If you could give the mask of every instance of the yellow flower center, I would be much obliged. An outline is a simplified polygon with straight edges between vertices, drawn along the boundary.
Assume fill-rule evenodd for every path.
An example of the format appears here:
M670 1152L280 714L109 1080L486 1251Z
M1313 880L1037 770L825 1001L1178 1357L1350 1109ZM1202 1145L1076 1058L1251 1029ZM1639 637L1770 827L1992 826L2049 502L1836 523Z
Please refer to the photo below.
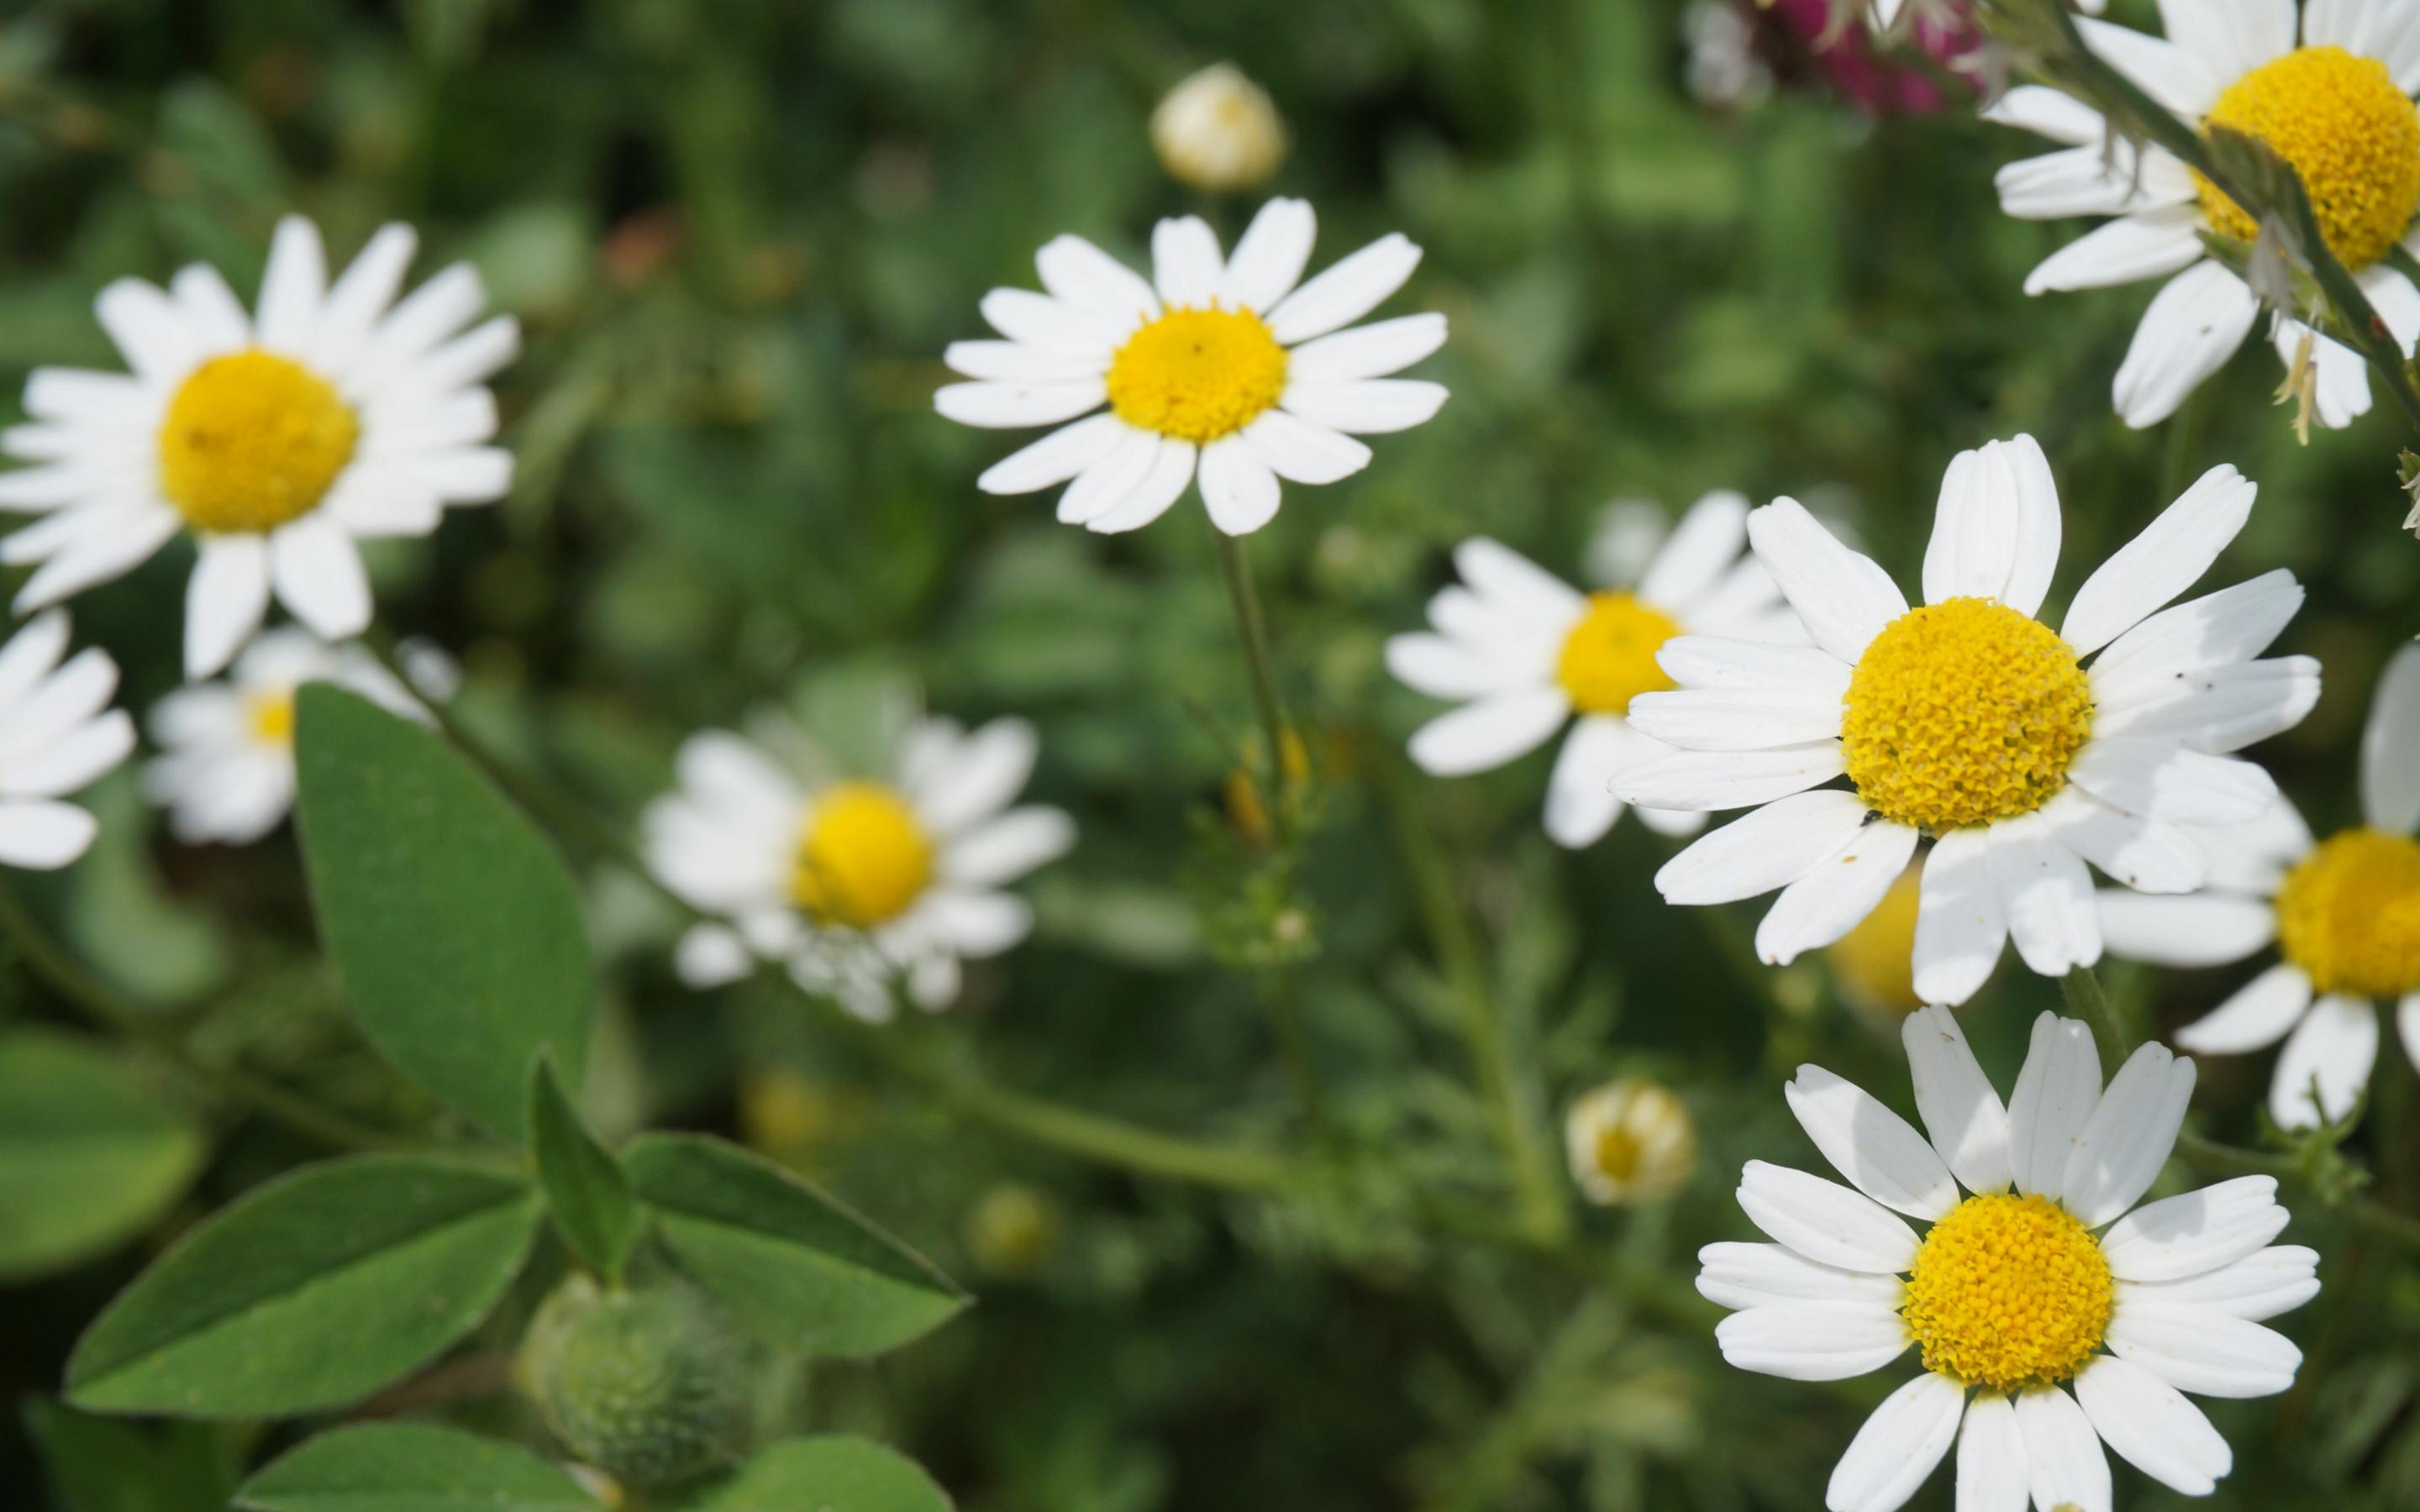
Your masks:
M252 694L245 698L244 706L247 727L254 739L262 744L287 747L292 743L294 726L294 699L291 689Z
M2294 167L2306 189L2326 243L2340 261L2356 270L2378 260L2400 238L2420 208L2420 113L2394 82L2384 63L2332 46L2300 48L2244 75L2226 89L2204 120L2206 127L2226 127L2266 142ZM2196 174L2203 209L2214 231L2250 240L2258 229L2251 217L2208 180Z
M1962 597L1910 610L1881 630L1859 659L1844 700L1842 733L1847 773L1869 808L1888 819L1932 832L1987 824L2035 810L2064 788L2068 764L2088 736L2093 707L2087 681L2071 648L2051 628L1992 599Z
M2318 991L2392 999L2420 989L2420 844L2411 838L2360 827L2330 837L2288 873L2275 901L2280 949L2287 960L2305 970Z
M1253 312L1186 307L1172 310L1135 332L1113 357L1107 382L1109 403L1117 416L1137 427L1203 444L1240 429L1277 403L1286 384L1287 353Z
M890 789L877 784L851 782L832 786L814 804L804 826L792 868L790 889L794 903L821 921L864 930L903 914L933 879L935 849L906 800Z
M1628 1129L1618 1122L1599 1130L1594 1142L1594 1159L1599 1171L1609 1180L1617 1184L1627 1183L1638 1175L1643 1154L1643 1143Z
M1904 1015L1922 1006L1913 987L1913 948L1920 898L1920 867L1913 864L1891 884L1883 900L1850 933L1826 949L1826 955L1844 995L1856 1007L1877 1014Z
M1587 715L1625 713L1633 698L1641 693L1668 689L1676 686L1655 660L1658 649L1682 630L1670 617L1627 592L1602 592L1590 595L1586 615L1569 631L1559 654L1556 676L1577 711Z
M1928 1369L1974 1386L2002 1391L2066 1381L2089 1359L2102 1342L2113 1307L2112 1273L2096 1240L2075 1217L2043 1196L2002 1195L1970 1196L1934 1225L1919 1248L1900 1311Z
M161 487L168 500L198 532L257 532L269 531L311 512L352 457L360 431L357 417L328 382L292 361L255 348L212 360L196 368L172 397L158 437Z

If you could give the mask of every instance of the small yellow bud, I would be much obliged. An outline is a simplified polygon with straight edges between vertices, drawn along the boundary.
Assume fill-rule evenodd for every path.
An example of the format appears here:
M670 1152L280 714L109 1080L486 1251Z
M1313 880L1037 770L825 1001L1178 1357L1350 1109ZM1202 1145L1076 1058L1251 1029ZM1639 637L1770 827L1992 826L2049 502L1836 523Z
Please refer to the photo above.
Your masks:
M1590 1200L1604 1205L1628 1205L1667 1200L1684 1188L1692 1177L1699 1148L1696 1126L1677 1094L1661 1085L1637 1078L1622 1078L1589 1093L1571 1107L1566 1126L1568 1154L1574 1180Z
M967 1243L977 1264L993 1276L1010 1280L1028 1280L1042 1271L1057 1249L1062 1227L1058 1206L1048 1195L1018 1183L1002 1182L985 1192L966 1219Z
M1219 63L1189 76L1168 94L1154 112L1151 121L1151 138L1166 170L1178 180L1196 189L1213 192L1242 190L1263 183L1276 173L1287 150L1284 126L1268 94L1231 64Z

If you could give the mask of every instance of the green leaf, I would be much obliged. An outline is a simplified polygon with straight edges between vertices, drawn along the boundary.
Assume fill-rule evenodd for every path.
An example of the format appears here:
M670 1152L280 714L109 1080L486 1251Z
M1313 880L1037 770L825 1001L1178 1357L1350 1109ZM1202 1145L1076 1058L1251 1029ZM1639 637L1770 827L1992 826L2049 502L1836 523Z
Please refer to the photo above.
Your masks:
M530 1089L531 1147L535 1156L541 1185L559 1231L581 1258L609 1278L617 1280L644 1223L621 1165L587 1132L547 1058L533 1064Z
M508 1173L431 1156L369 1156L313 1165L247 1196L181 1241L114 1301L79 1341L68 1366L68 1397L85 1409L213 1417L287 1415L353 1401L424 1365L463 1335L491 1308L523 1261L541 1211L535 1194Z
M665 1512L950 1512L952 1501L920 1466L892 1450L863 1439L834 1436L793 1441L769 1447L734 1470L672 1498Z
M134 1424L91 1416L52 1400L29 1401L25 1413L26 1430L40 1454L59 1512L224 1512L240 1474L240 1461L230 1430L215 1425L185 1423Z
M565 1473L517 1447L450 1428L423 1425L395 1424L342 1427L312 1439L260 1471L237 1491L236 1504L252 1512L596 1512L599 1504Z
M116 1057L73 1037L26 1029L0 1037L0 1280L17 1280L64 1269L118 1244L148 1225L187 1188L205 1153L200 1133L183 1117L161 1106L145 1084Z
M315 684L298 698L299 822L321 929L359 1019L387 1057L495 1134L517 1141L524 1133L525 1071L537 1052L549 1048L569 1084L580 1085L594 997L591 963L576 889L559 856L535 827L438 735L336 687Z
M818 1354L864 1357L889 1350L937 1326L965 1305L967 1296L929 1263L816 1188L729 1143L700 1135L652 1134L632 1141L623 1158L638 1195L653 1207L662 1239L685 1271L740 1317L785 1346Z

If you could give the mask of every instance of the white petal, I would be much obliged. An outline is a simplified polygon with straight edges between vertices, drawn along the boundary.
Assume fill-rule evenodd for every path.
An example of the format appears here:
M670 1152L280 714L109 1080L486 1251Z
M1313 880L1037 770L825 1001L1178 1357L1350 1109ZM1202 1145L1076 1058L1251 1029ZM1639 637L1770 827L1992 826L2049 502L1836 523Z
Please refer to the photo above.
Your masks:
M1104 380L1097 378L1058 381L1006 382L1002 381L972 381L946 385L935 392L934 402L939 414L962 424L987 428L1010 428L1056 424L1078 417L1105 403L1107 393Z
M2172 1386L2136 1365L2113 1355L2095 1356L2075 1378L2074 1388L2080 1404L2101 1438L2121 1458L2163 1484L2188 1495L2209 1495L2232 1468L2231 1450L2202 1412Z
M179 270L172 281L171 290L198 343L201 355L213 356L232 351L251 343L251 322L222 273L207 264L194 264Z
M259 297L257 329L262 346L290 354L301 351L319 316L326 286L325 253L316 226L302 217L290 215L281 219L274 233Z
M1198 479L1203 501L1215 526L1233 537L1251 533L1272 520L1281 501L1278 477L1255 454L1240 435L1229 435L1204 445L1201 455Z
M2100 1064L2090 1033L2082 1022L2043 1011L2033 1024L2029 1050L2009 1102L2011 1179L2019 1193L2057 1197L2074 1139L2099 1101L2102 1088Z
M132 369L144 381L156 387L171 385L184 378L202 359L201 341L174 301L159 287L140 279L120 278L102 288L96 301L96 316Z
M2256 1322L2296 1309L2317 1295L2321 1287L2315 1274L2319 1257L2315 1250L2301 1246L2271 1246L2216 1271L2183 1280L2155 1283L2119 1282L2117 1287L2117 1305L2121 1308L2206 1308Z
M1788 964L1804 951L1835 943L1869 914L1905 869L1920 836L1915 828L1884 821L1870 823L1837 853L1818 862L1814 869L1783 889L1761 922L1754 940L1760 958L1770 964Z
M2048 220L2088 215L2114 215L2153 208L2183 205L2195 199L2197 185L2180 161L2156 148L2140 154L2119 142L2113 146L2094 145L2075 147L2004 164L1993 177L2004 213L2022 219Z
M2073 1508L2075 1512L2113 1512L2112 1476L2098 1437L2078 1404L2061 1389L2047 1387L2024 1391L2015 1399L2016 1417L2026 1458L2028 1485L2038 1509Z
M2098 1228L2128 1211L2149 1187L2172 1151L2195 1080L2195 1066L2154 1042L2140 1046L2118 1071L2075 1140L2066 1166L2059 1200L2087 1228Z
M2032 132L2073 147L2100 143L2109 135L2106 118L2089 105L2059 90L2046 85L2024 85L2012 87L1980 113L1983 119Z
M977 486L986 493L1004 495L1026 493L1067 482L1101 461L1125 437L1133 433L1130 427L1113 413L1103 412L1056 430L993 465L977 478Z
M2279 1056L2273 1074L2270 1099L2270 1116L2284 1129L2307 1128L2346 1119L2367 1086L2376 1058L2380 1035L2377 1012L2370 1001L2338 995L2320 995L2295 1028Z
M2376 57L2386 63L2398 87L2408 94L2420 87L2420 27L2415 27L2411 13L2391 0L2310 0L2304 8L2304 46L2336 45L2359 56Z
M2194 825L2241 825L2255 821L2278 800L2274 782L2261 767L2243 760L2200 753L2160 741L2116 738L2090 740L2077 754L2069 766L2070 780L2121 812Z
M282 528L270 538L271 578L277 596L299 620L326 640L340 640L357 635L368 626L372 606L365 571L358 550L344 531L320 514L313 514Z
M2027 295L2106 287L2182 273L2203 260L2206 251L2197 234L2204 223L2196 205L2180 205L2139 210L2106 223L2053 253L2027 274L2023 286ZM2218 354L2219 363L2238 347L2250 326L2247 318L2232 342ZM2144 341L2143 327L2137 327L2136 347ZM2188 294L2201 291L2199 282L2188 286Z
M1993 885L1997 893L2011 940L2028 967L2043 976L2062 976L2072 967L2092 965L2100 959L2102 946L2090 876L2082 858L2070 850L2039 814L2024 814L1992 824L1987 832L1986 856Z
M2131 691L2183 671L2250 660L2261 655L2302 605L2305 594L2289 570L2281 568L2160 611L2144 620L2113 641L2093 663L2091 674L2096 690Z
M258 535L212 535L200 538L198 561L188 587L185 640L187 678L196 680L212 675L225 666L244 640L258 627L267 609L271 589L268 542Z
M1284 410L1301 419L1348 434L1379 434L1399 432L1422 424L1434 416L1449 395L1440 384L1419 379L1377 378L1330 383L1289 382L1280 402Z
M39 615L17 631L0 652L0 725L18 705L56 666L68 644L71 627L68 613L54 609Z
M1518 689L1492 695L1435 718L1414 734L1408 748L1413 762L1434 776L1460 776L1488 770L1528 753L1548 739L1570 715L1570 702L1559 687Z
M302 334L306 357L318 370L348 375L378 320L393 303L416 248L417 233L409 225L391 224L380 228L331 286L315 320Z
M2294 0L2160 0L2164 34L2202 65L2211 79L2233 81L2294 49L2296 23Z
M2289 1388L2303 1357L2291 1341L2263 1325L2210 1309L2117 1308L2107 1331L2110 1350L2180 1390L2209 1396L2242 1398L2271 1396Z
M2298 361L2305 336L2311 340L2310 364L2314 381L2314 415L2323 427L2340 430L2368 411L2372 405L2367 364L2359 354L2298 321L2277 317L2272 324L2272 338L2282 364L2291 371Z
M2238 1054L2264 1048L2281 1039L2299 1021L2313 999L2312 982L2301 967L2282 963L2263 972L2218 1006L2211 1013L2177 1030L2174 1039L2178 1046L2195 1053Z
M1945 1007L1931 1006L1911 1014L1902 1022L1901 1039L1909 1058L1915 1098L1931 1142L1960 1181L1975 1193L1997 1193L2010 1184L2009 1119L1999 1097L1975 1058L1953 1014Z
M1155 285L1163 301L1171 308L1207 308L1214 302L1223 279L1224 262L1215 234L1200 217L1188 216L1161 219L1155 226L1152 243Z
M1592 844L1608 831L1621 815L1623 805L1611 790L1615 774L1642 751L1652 754L1661 748L1646 736L1636 734L1620 717L1600 715L1579 717L1564 742L1550 777L1544 812L1544 827L1550 839L1565 848L1579 849Z
M1683 687L1690 689L1801 689L1818 693L1837 704L1845 695L1853 676L1852 667L1823 650L1809 646L1778 645L1710 635L1683 635L1666 641L1657 653L1658 665Z
M2171 894L2191 891L2208 881L2211 869L2209 854L2191 833L2179 826L2114 809L2079 787L2069 786L2041 808L2040 814L2064 845L2126 886L2145 892Z
M1326 426L1311 423L1279 409L1263 413L1239 433L1261 461L1283 480L1311 485L1331 484L1360 471L1373 457L1367 444Z
M1639 597L1675 615L1688 612L1730 570L1745 548L1748 502L1744 496L1726 489L1706 494L1688 510L1649 563L1637 587Z
M1442 347L1448 333L1445 315L1431 313L1404 316L1351 329L1304 344L1288 353L1287 373L1289 384L1324 384L1388 377L1424 359Z
M1820 685L1746 689L1692 689L1638 694L1630 705L1628 717L1642 731L1668 744L1685 750L1714 751L1760 750L1836 737L1841 732L1842 711L1839 697Z
M1524 676L1528 669L1507 666L1443 635L1418 631L1389 637L1385 646L1385 662L1390 673L1408 687L1428 697L1455 701L1473 699L1496 692Z
M1310 204L1299 199L1273 198L1263 206L1236 245L1224 271L1221 294L1225 308L1268 313L1293 290L1308 262L1315 237L1315 216Z
M2288 1223L2288 1211L2273 1201L2277 1183L2273 1177L2257 1176L2238 1178L2145 1205L2117 1221L2102 1238L2102 1249L2117 1279L2143 1282L2174 1281L2205 1274L2240 1260L2267 1245Z
M115 579L150 557L182 527L178 515L166 507L140 505L132 508L88 511L82 534L53 556L23 584L15 602L16 612L24 613L46 608L100 582Z
M723 985L746 977L753 970L754 961L737 933L715 925L699 925L686 932L678 940L675 955L675 972L687 986L702 989Z
M1903 1354L1911 1342L1902 1322L1890 1307L1866 1303L1809 1303L1766 1305L1730 1314L1716 1324L1715 1336L1724 1359L1737 1368L1804 1381L1843 1380L1871 1372Z
M1867 1197L1824 1178L1759 1161L1745 1164L1736 1196L1756 1227L1806 1258L1842 1269L1871 1273L1903 1273L1914 1263L1917 1240L1903 1221Z
M1037 271L1044 285L1053 297L1068 304L1097 310L1126 330L1158 316L1162 311L1149 282L1085 238L1064 233L1045 243L1036 253Z
M1955 595L1993 599L2029 617L2037 613L2057 562L2061 526L2056 490L2046 458L2032 436L2022 435L1957 455L1945 475L1922 571L1926 602L1936 605Z
M2408 834L2420 825L2420 644L2405 643L2390 658L2374 693L2362 741L2361 791L2363 814L2371 827L2392 834Z
M1712 811L1758 806L1807 790L1840 775L1845 769L1840 744L1836 739L1754 752L1683 752L1644 762L1623 773L1616 781L1616 793L1634 806L1696 811Z
M1956 1471L1956 1512L2025 1512L2030 1488L2024 1443L2011 1401L2006 1396L1987 1391L1977 1395L1968 1408L1962 1427Z
M1303 284L1266 315L1273 337L1288 347L1341 329L1372 311L1403 285L1420 260L1420 250L1401 234L1391 234L1348 256Z
M1038 754L1038 737L1032 726L1022 718L1005 717L992 720L965 738L951 767L927 788L912 794L919 817L938 835L948 837L1007 808L1029 780Z
M97 821L84 810L66 803L38 800L0 802L0 864L42 871L55 870L70 863L85 853L97 832Z
M10 798L53 798L80 791L123 762L134 748L135 733L132 719L121 710L112 710L39 748L22 753L11 752L0 764L0 796Z
M1123 498L1087 521L1087 529L1097 533L1118 533L1139 529L1156 520L1181 497L1196 477L1199 453L1194 444L1169 437L1158 440L1149 467Z
M1827 1161L1860 1192L1886 1207L1916 1218L1938 1221L1959 1202L1957 1184L1940 1157L1921 1134L1865 1090L1820 1067L1803 1064L1783 1090L1791 1110Z
M2275 910L2267 901L2217 894L2154 897L2106 889L2096 897L2106 949L2120 958L2163 965L2189 968L2231 964L2245 958L2268 945L2274 936ZM2187 1045L2193 1049L2216 1049L2211 1045Z
M1076 842L1075 822L1066 813L1052 808L1031 807L1017 810L970 829L948 846L941 861L941 874L953 884L969 887L994 887L1008 883L1067 853Z
M1877 563L1842 545L1794 500L1785 498L1750 513L1747 529L1757 558L1767 568L1818 645L1844 662L1854 665L1877 632L1908 609L1904 596Z
M1106 452L1078 472L1062 494L1055 514L1061 523L1087 525L1116 508L1141 483L1160 455L1162 439L1155 433L1140 430L1112 415L1108 417L1118 430Z
M1919 1489L1947 1453L1958 1432L1964 1403L1964 1387L1947 1378L1927 1372L1900 1385L1869 1414L1832 1473L1826 1490L1827 1512L1895 1512Z
M951 343L944 350L943 362L953 371L968 378L1026 384L1079 381L1100 376L1102 369L1097 359L1002 340L969 340Z
M985 321L1007 339L1060 352L1087 356L1096 361L1105 373L1112 351L1123 342L1127 330L1118 317L1094 308L1071 304L1032 290L1001 287L988 292L979 303Z
M2258 301L2242 280L2217 261L2204 261L2186 268L2164 285L2147 309L2113 382L2113 403L2127 425L2140 429L2167 419L2199 383L2217 371L2241 346L2258 312Z
M2190 118L2199 118L2215 103L2224 85L2198 56L2173 42L2106 22L2083 17L2076 23L2086 46L2162 105Z
M1653 882L1668 903L1707 904L1732 902L1770 892L1797 881L1854 840L1866 824L1866 810L1853 793L1824 789L1782 797L1702 838L1667 862L1656 873Z
M1583 594L1524 556L1482 535L1464 541L1454 550L1454 566L1466 583L1497 610L1560 637L1586 612L1588 603Z
M2126 546L2108 559L2079 590L2060 633L2082 656L2130 630L2200 578L2238 533L2248 517L2257 487L2227 464L2211 469Z
M958 954L977 960L999 954L1021 942L1031 931L1033 918L1032 906L1022 899L1007 893L947 889L935 892L919 906L928 915L934 931Z
M2320 663L2309 656L2289 656L2209 668L2172 675L2157 687L2118 697L2105 696L2095 682L2095 735L2167 739L2208 753L2229 753L2291 728L2306 716L2320 696Z
M1969 828L1949 831L1935 843L1920 874L1918 913L1913 947L1914 991L1926 1003L1957 1005L1966 1001L1984 984L1996 965L2008 935L2007 917L1989 866L1989 830Z
M1718 1305L1736 1310L1778 1304L1804 1303L1863 1303L1888 1310L1899 1307L1904 1284L1895 1275L1848 1271L1817 1263L1778 1243L1725 1242L1706 1245L1698 1252L1701 1269L1696 1283L1699 1291Z
M107 653L95 646L77 654L13 710L0 729L0 760L36 755L100 715L118 686L118 670Z

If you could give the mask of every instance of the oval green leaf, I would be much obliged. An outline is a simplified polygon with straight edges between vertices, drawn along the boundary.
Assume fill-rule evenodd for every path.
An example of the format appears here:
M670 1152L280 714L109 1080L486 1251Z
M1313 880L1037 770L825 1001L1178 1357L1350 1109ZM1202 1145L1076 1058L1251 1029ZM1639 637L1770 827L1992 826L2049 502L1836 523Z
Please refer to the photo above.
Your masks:
M433 733L340 689L315 684L298 695L298 822L322 932L358 1019L389 1059L494 1134L517 1142L524 1134L525 1070L539 1051L549 1049L568 1084L580 1085L595 994L587 941L574 883L550 842L466 761Z
M313 1438L259 1472L237 1490L236 1504L252 1512L597 1512L598 1504L564 1472L519 1448L462 1431L427 1425L395 1424L344 1427Z
M777 1166L725 1142L700 1135L653 1134L632 1141L623 1162L640 1196L652 1207L662 1240L684 1270L739 1316L783 1345L815 1354L861 1357L887 1350L937 1326L965 1305L967 1296L934 1266L831 1197Z
M86 1410L209 1417L281 1416L350 1402L409 1373L461 1337L491 1308L522 1263L539 1221L539 1201L524 1183L508 1173L431 1157L371 1156L313 1165L251 1194L185 1238L112 1302L80 1340L68 1366L68 1398Z
M118 1058L82 1040L25 1029L0 1038L0 1281L18 1281L67 1268L114 1247L149 1225L184 1191L200 1165L205 1147L198 1130L185 1118L162 1106L145 1084Z
M617 1281L644 1224L627 1177L618 1163L586 1130L549 1060L543 1057L533 1065L530 1088L530 1143L549 1207L565 1240L582 1260L610 1279Z
M950 1512L952 1501L919 1465L890 1448L862 1439L836 1436L786 1442L765 1450L735 1469L673 1498L666 1512Z

